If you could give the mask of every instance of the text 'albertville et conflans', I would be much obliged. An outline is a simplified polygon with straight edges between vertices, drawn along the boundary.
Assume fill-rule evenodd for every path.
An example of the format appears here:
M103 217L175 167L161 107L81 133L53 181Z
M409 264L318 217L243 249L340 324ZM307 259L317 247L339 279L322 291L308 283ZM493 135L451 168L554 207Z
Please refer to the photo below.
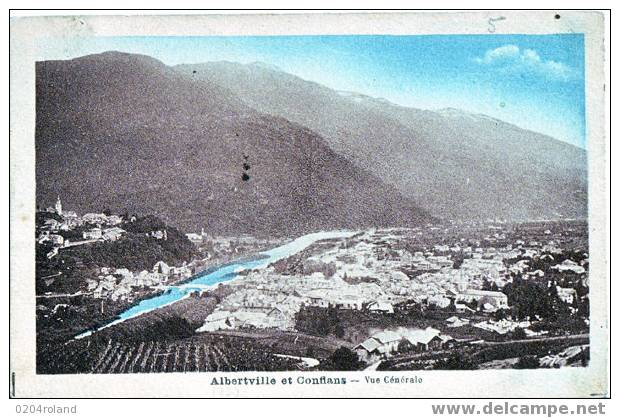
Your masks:
M267 376L249 377L231 378L223 376L224 377L216 377L211 380L211 385L238 386L243 386L276 385L279 383L284 385L299 384L308 384L315 385L319 384L330 385L334 385L347 384L347 379L343 377L328 377L324 376L316 377L309 377L299 376L294 378L289 376L278 379Z

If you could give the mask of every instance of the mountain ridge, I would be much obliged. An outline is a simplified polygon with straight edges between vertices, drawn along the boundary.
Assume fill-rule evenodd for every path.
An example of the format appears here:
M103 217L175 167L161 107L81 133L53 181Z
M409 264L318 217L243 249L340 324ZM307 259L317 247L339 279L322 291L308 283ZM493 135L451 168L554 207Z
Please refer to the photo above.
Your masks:
M325 138L333 150L359 166L367 169L433 214L450 219L473 219L496 218L519 220L543 218L583 218L587 216L587 158L584 149L485 115L466 117L447 117L439 112L406 107L358 93L337 91L291 74L272 71L243 64L218 62L175 66L181 72L193 71L196 78L215 83L230 89L249 106L262 112L283 117L311 128ZM459 109L459 115L468 113Z
M192 74L184 74L150 57L109 51L65 61L45 61L36 63L37 87L36 158L37 203L47 202L61 194L67 207L82 212L110 209L116 212L154 213L187 230L205 229L218 234L249 233L271 235L295 234L322 229L404 225L417 225L434 220L432 216L371 173L354 165L331 149L320 135L306 127L281 117L261 113L247 105L227 88L213 82L195 80ZM247 181L243 175L246 161L249 165Z

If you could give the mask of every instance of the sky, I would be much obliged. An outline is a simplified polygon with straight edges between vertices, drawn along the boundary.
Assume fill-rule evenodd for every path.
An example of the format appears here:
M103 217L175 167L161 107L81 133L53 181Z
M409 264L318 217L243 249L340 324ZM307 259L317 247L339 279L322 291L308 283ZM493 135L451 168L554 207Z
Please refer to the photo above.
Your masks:
M50 39L39 47L38 60L65 59L112 50L149 55L169 65L223 60L244 63L263 62L308 80L317 82L333 89L357 92L388 100L399 105L434 110L445 108L455 108L488 115L578 146L585 149L584 39L582 34L561 34L557 35L434 35L388 36L379 35L172 37L103 37Z

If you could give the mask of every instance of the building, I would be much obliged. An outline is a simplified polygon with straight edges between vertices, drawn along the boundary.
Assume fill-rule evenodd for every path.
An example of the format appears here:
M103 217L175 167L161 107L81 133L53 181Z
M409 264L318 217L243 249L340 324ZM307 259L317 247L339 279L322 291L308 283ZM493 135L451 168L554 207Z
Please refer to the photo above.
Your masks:
M113 226L121 224L123 219L121 216L115 215L111 215L107 217L107 224L111 226Z
M92 228L91 230L83 232L83 238L86 240L94 240L101 239L102 237L102 230L99 228Z
M368 306L368 309L372 312L394 313L394 308L392 304L388 302L387 302L373 301L375 302L371 302Z
M152 231L149 235L154 238L156 239L163 240L167 240L167 231L165 230L158 230L156 231Z
M153 270L154 273L158 273L166 275L170 275L171 269L164 261L159 261L154 265Z
M441 332L438 330L428 326L426 329L407 330L404 334L405 340L409 342L415 351L425 351L442 348L445 339L440 337Z
M470 308L470 307L462 303L455 303L455 309L457 313L475 313L475 310Z
M203 243L203 239L202 235L194 233L187 233L186 236L193 244L198 245L202 244Z
M63 246L64 242L64 237L60 235L56 234L51 234L47 237L49 237L49 239L54 246L59 246L57 247Z
M463 319L456 316L453 316L445 320L448 324L448 327L454 328L459 327L470 324L470 320L468 319L463 318Z
M354 350L358 355L361 360L369 363L381 359L389 358L393 353L398 351L398 346L403 337L399 334L393 331L382 331L372 336L356 346Z
M62 203L60 198L58 195L57 200L55 206L55 211L58 215L62 216Z
M456 295L456 302L470 303L476 301L479 307L487 303L492 304L495 308L500 309L508 308L508 298L504 293L497 291L490 291L474 289L469 289Z
M228 311L216 311L209 315L206 319L204 323L196 332L209 332L221 330L226 329L231 329L235 328L236 320L232 312Z
M57 231L60 228L61 222L58 221L54 219L46 219L44 223L44 227L48 229L53 231Z
M383 331L373 335L353 348L362 361L369 363L389 358L394 354L401 350L408 351L424 351L440 349L453 343L454 339L450 336L446 335L442 335L440 331L431 327L424 329L405 329L401 328L397 331Z
M79 218L78 217L77 213L74 211L63 211L62 215L63 219L67 220L71 220Z
M335 298L332 302L335 307L341 309L358 310L362 310L365 300L362 298L352 295L343 295Z
M570 271L577 274L583 274L586 272L585 268L581 266L575 262L571 260L568 259L566 260L560 264L551 267L551 269L559 270L557 271L562 272Z
M126 231L118 227L113 227L103 231L102 238L107 241L116 241L122 237L122 236Z
M559 286L556 286L558 296L561 300L570 305L573 304L577 296L576 290L572 288L563 288Z
M87 213L82 216L82 221L85 223L102 225L107 223L107 217L105 214L101 213Z

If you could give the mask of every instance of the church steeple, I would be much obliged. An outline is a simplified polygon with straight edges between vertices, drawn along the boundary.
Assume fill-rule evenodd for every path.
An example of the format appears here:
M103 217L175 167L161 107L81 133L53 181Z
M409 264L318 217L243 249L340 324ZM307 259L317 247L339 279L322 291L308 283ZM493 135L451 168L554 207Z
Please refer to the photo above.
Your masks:
M57 200L55 206L56 213L59 215L62 215L62 205L61 200L59 195L57 198Z

